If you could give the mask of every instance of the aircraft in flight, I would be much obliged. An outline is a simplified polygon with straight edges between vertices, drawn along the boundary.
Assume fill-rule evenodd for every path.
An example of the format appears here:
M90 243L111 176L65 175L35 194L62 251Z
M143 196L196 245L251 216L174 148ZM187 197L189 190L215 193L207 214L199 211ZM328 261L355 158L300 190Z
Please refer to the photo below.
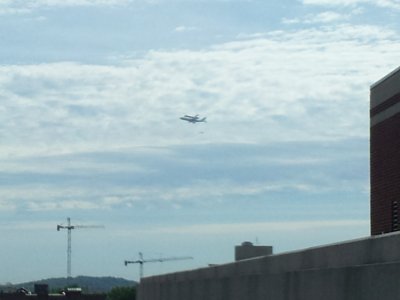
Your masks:
M185 115L179 119L195 124L193 123L206 122L206 117L204 117L200 119L199 116L199 115L192 116L188 115Z

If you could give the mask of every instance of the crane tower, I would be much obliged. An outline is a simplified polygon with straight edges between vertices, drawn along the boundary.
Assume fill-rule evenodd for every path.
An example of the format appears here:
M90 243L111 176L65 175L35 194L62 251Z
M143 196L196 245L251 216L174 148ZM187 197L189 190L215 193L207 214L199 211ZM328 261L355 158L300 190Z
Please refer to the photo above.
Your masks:
M57 231L60 231L60 229L67 229L67 276L68 278L72 277L71 274L71 260L72 248L71 237L71 233L73 229L88 228L104 228L104 226L100 225L71 225L71 220L68 216L67 221L67 225L57 225Z
M143 276L143 267L144 263L153 262L162 262L167 261L180 260L193 259L193 257L186 256L184 257L171 257L165 258L147 259L145 260L144 261L142 252L139 252L139 260L133 261L125 260L124 263L126 267L129 264L139 264L140 269L140 280Z

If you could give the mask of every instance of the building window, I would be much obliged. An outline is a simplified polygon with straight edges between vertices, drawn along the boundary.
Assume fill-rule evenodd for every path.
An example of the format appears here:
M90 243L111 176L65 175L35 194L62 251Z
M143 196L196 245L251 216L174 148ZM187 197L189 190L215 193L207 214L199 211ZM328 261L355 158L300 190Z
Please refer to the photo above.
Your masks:
M398 208L399 204L397 200L392 202L392 231L397 231L399 230L398 215Z

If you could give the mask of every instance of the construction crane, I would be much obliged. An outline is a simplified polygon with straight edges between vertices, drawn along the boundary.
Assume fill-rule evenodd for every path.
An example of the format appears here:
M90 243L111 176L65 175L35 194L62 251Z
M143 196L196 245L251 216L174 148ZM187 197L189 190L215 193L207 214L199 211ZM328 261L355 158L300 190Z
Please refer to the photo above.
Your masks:
M104 226L100 225L71 225L71 220L68 216L67 221L67 225L57 225L57 231L60 231L60 229L67 229L68 233L67 238L67 278L71 278L71 256L72 252L71 237L71 233L73 229L90 228L104 228Z
M143 267L144 263L153 262L162 262L167 261L180 260L193 259L193 257L186 256L184 257L171 257L165 258L147 259L145 260L144 261L142 252L139 252L139 260L133 261L131 261L125 260L124 263L126 267L129 264L139 264L140 268L140 280L143 276Z

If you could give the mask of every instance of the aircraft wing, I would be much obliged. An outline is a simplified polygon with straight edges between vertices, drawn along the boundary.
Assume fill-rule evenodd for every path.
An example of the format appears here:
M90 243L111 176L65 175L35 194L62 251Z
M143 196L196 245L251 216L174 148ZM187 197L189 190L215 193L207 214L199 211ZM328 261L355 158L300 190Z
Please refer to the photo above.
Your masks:
M199 115L198 114L194 116L188 115L184 115L185 118L196 120L198 119Z

